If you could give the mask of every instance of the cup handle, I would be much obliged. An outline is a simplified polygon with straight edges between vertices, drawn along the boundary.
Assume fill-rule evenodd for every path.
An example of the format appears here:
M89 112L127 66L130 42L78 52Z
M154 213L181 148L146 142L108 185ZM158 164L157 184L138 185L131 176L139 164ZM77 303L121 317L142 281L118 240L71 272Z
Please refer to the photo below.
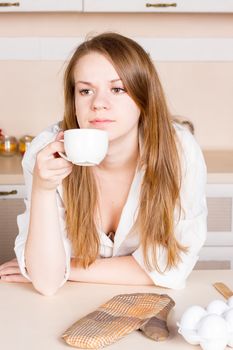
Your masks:
M65 154L61 152L58 152L59 155L64 159L70 162L71 162ZM59 140L59 142L63 142L64 144L64 140Z

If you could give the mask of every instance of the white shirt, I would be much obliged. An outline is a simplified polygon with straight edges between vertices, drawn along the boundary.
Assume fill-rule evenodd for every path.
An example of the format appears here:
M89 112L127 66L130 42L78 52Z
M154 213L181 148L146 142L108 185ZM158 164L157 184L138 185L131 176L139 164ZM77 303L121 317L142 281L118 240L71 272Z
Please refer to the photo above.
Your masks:
M142 170L136 172L131 186L127 200L123 208L117 230L115 236L114 242L100 229L98 229L100 240L100 249L99 253L100 257L108 257L132 255L137 262L145 271L150 277L155 284L169 288L180 289L185 286L185 281L198 259L198 254L206 239L207 225L207 214L205 190L206 184L206 167L202 153L192 134L185 128L178 124L174 124L175 130L180 143L179 154L181 162L182 178L180 196L182 211L180 218L178 220L178 212L175 208L174 214L175 230L175 237L183 246L187 246L189 249L188 253L181 253L181 257L182 261L177 266L165 271L164 273L160 273L156 270L152 271L148 271L144 264L142 249L139 242L139 232L129 233L135 221L139 203L139 197L141 185L143 179L144 171ZM26 187L26 210L23 214L18 216L17 221L19 229L19 233L15 242L15 251L22 274L30 280L26 270L25 263L24 250L28 232L30 212L30 202L32 183L32 175L37 153L49 143L53 141L58 131L60 130L57 123L38 135L32 142L22 161ZM70 259L72 255L72 251L71 244L67 236L65 218L65 213L63 201L62 186L58 186L57 191L57 202L59 213L60 224L66 256L66 271L64 280L62 284L69 278L70 270ZM158 265L161 271L165 270L167 258L167 250L162 247L158 247Z

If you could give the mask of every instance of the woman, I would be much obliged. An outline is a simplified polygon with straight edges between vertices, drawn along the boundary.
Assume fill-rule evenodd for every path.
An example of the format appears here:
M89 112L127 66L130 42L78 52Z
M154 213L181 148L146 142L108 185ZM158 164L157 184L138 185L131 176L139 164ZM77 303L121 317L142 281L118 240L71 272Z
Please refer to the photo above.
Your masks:
M64 137L59 125L52 126L35 138L23 160L23 165L27 189L26 212L18 217L19 233L15 245L17 260L5 264L0 268L2 279L10 281L20 281L31 280L35 288L44 295L52 295L67 280L97 283L128 284L154 284L159 286L178 289L184 287L186 278L192 270L198 258L198 253L206 238L206 205L205 196L206 168L200 149L191 133L181 125L172 121L167 108L162 88L154 66L147 53L134 41L118 34L104 33L85 42L78 47L68 65L64 76L65 109L62 130L74 128L99 128L107 131L109 138L109 148L106 156L99 166L88 167L75 166L61 158L56 157L57 152L64 152L64 145L58 141Z

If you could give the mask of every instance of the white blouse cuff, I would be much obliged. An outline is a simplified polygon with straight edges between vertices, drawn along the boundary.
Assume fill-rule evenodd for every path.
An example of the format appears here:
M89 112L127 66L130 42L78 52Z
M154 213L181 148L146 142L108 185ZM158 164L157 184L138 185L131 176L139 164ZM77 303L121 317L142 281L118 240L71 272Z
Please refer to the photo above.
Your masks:
M186 261L181 262L178 266L167 270L163 273L156 270L150 271L147 269L144 263L143 252L140 246L132 255L137 262L141 267L144 270L154 283L155 285L167 288L175 289L177 290L185 288L185 281L187 277L190 273L195 265L199 257L197 256L189 256L187 261L187 256L182 254L182 258Z
M30 281L31 281L31 279L27 271L25 260L25 258L24 247L21 252L20 254L18 251L16 253L17 259L21 273L22 275ZM69 242L65 242L64 247L65 247L66 259L66 267L64 275L64 278L61 283L59 287L63 286L68 279L70 275L70 247Z

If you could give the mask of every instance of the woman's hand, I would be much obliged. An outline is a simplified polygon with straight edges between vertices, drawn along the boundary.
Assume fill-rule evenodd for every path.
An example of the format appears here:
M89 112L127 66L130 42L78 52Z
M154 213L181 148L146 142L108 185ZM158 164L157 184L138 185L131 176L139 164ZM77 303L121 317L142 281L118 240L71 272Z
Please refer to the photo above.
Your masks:
M23 276L20 271L18 263L16 258L14 259L9 261L1 265L0 266L0 277L1 281L8 282L17 282L30 283L30 281Z
M57 186L61 184L63 179L71 173L73 164L65 159L56 157L57 152L64 152L64 146L63 142L58 141L63 139L63 133L62 131L57 134L56 139L39 152L38 152L36 161L34 169L33 180L33 184L37 189L46 190L56 190Z

